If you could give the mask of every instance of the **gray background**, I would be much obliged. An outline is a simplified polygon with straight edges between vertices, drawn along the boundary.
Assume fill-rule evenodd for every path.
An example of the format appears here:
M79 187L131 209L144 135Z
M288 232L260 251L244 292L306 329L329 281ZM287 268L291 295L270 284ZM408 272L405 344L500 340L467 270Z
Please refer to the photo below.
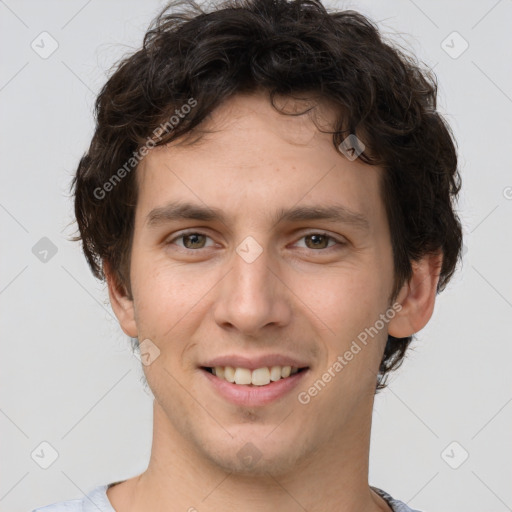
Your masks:
M133 476L145 469L150 454L152 421L151 394L141 385L142 368L111 312L104 285L93 279L77 244L67 240L74 232L69 185L74 170L92 135L94 98L114 61L139 46L143 33L163 2L151 1L0 1L0 45L1 171L0 208L1 239L0 292L2 354L0 400L0 511L21 512L56 501L80 497L94 486ZM419 334L406 362L376 401L372 439L370 482L422 511L487 512L512 510L512 374L510 370L512 319L512 176L510 158L512 131L512 0L449 1L395 0L383 2L357 1L326 4L359 10L375 19L383 31L412 50L439 76L441 109L446 114L458 141L464 186L459 205L465 232L465 253L463 266L439 298L430 324ZM42 443L47 441L59 456L46 470L39 464L50 464L52 449ZM57 51L43 59L53 43L44 30L58 43ZM470 47L458 56L466 40ZM44 236L54 245L53 253Z

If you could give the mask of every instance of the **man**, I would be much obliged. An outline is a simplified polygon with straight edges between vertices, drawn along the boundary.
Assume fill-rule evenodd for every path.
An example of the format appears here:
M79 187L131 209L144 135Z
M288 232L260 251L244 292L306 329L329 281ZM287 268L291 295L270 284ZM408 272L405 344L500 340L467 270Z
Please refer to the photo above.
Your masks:
M354 11L328 12L318 1L234 0L203 13L197 6L172 6L162 12L145 37L143 48L123 61L97 97L97 127L90 148L80 162L74 182L76 216L86 257L96 277L107 279L111 304L124 332L139 342L145 376L155 398L152 452L148 468L140 475L93 489L87 498L52 505L38 510L167 511L411 511L409 507L368 483L368 462L373 401L390 371L400 364L413 334L423 328L431 317L436 296L453 274L461 247L461 227L452 206L460 187L455 150L450 131L436 109L436 81L406 56L382 41L373 23Z

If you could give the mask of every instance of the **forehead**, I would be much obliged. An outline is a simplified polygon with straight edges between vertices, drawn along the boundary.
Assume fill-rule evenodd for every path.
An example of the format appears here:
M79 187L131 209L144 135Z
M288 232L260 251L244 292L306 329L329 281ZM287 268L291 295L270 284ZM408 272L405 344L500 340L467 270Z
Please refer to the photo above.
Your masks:
M186 137L150 151L137 170L139 190L137 215L145 214L174 200L201 203L205 206L240 209L260 217L271 204L276 207L269 214L275 216L275 211L299 202L303 205L324 203L339 204L349 210L371 214L380 198L379 177L380 169L364 164L359 160L349 161L333 145L332 134L320 131L332 131L335 119L334 109L326 102L278 98L276 102L279 109L284 109L287 114L282 114L271 105L267 95L261 94L236 95L219 107L201 124L191 145ZM300 115L287 115L295 113L305 112Z
M329 146L333 151L332 138L319 130L332 130L336 118L334 106L324 100L316 100L275 96L273 106L266 92L257 92L249 94L237 94L225 101L206 117L192 132L162 147L155 148L144 158L141 167L145 168L156 160L162 158L162 152L171 158L183 160L193 157L200 159L206 156L213 162L218 158L225 160L236 155L236 165L245 164L250 167L255 162L254 155L258 153L259 158L286 157L291 160L296 159L298 155L312 154Z

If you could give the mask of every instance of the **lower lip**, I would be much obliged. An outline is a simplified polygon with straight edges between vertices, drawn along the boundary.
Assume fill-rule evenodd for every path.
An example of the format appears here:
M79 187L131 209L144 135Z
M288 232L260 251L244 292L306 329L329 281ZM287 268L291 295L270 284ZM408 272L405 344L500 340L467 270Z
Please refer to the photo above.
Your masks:
M219 378L215 376L206 370L201 369L201 373L206 377L220 395L233 404L250 407L263 406L268 404L283 397L298 385L298 384L309 371L308 368L288 377L268 384L263 386L247 385L238 385Z

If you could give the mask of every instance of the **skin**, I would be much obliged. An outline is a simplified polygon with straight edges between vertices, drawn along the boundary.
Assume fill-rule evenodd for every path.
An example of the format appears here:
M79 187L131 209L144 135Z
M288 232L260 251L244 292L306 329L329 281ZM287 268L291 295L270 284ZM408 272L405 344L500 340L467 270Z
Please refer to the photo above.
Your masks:
M161 353L144 371L154 397L153 446L147 471L109 489L107 494L116 511L169 510L266 512L270 510L339 512L391 510L384 500L371 490L367 481L371 420L377 374L388 333L402 338L420 330L430 319L434 305L441 255L428 255L413 265L413 275L394 300L390 297L394 275L390 234L379 186L382 170L344 157L332 144L332 135L319 132L314 123L326 127L333 121L333 109L321 101L308 115L281 116L262 93L235 96L213 112L202 128L210 129L194 146L173 144L151 150L136 171L139 188L130 267L131 297L105 264L111 304L126 335L151 340ZM293 355L307 361L310 369L298 388L278 400L262 407L236 406L219 396L197 366L211 357L233 353L251 356L272 352ZM374 324L397 301L403 309L306 405L299 403L296 394L309 388L349 347L358 334ZM271 217L278 209L314 205L340 205L366 218L368 227L324 220L276 223ZM223 210L226 221L173 220L149 227L148 213L176 199ZM249 235L263 248L259 257L249 264L234 250ZM262 456L255 465L248 468L237 454L250 441ZM177 237L185 228L207 236L193 239ZM310 238L325 233L333 239ZM287 99L287 109L298 105Z

